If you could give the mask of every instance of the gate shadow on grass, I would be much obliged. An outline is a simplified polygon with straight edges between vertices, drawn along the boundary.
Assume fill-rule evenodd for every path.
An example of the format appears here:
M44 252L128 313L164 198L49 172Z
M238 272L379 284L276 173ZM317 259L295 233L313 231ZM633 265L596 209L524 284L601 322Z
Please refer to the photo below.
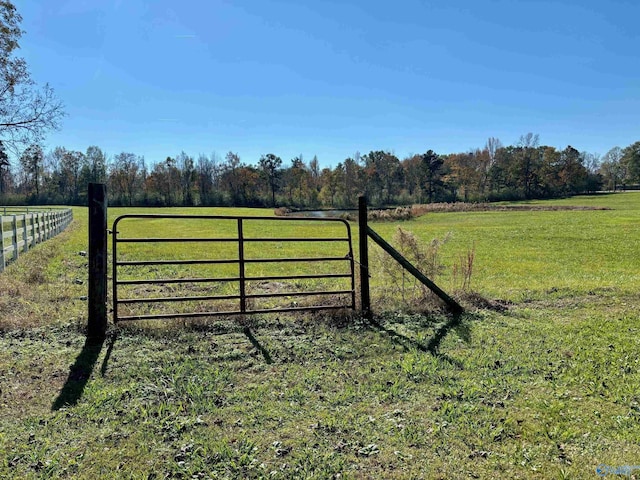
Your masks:
M244 327L243 332L247 337L252 344L263 356L267 364L272 364L273 362L272 358L270 354L263 345L259 343L259 342L254 336L249 327Z
M470 340L470 334L468 326L464 321L471 316L466 313L452 315L444 324L438 327L428 342L424 343L397 332L391 328L383 325L374 319L367 322L375 329L386 334L393 342L401 346L406 350L414 349L431 354L448 362L460 367L462 366L459 361L452 359L439 351L440 344L450 331L455 330L465 342Z

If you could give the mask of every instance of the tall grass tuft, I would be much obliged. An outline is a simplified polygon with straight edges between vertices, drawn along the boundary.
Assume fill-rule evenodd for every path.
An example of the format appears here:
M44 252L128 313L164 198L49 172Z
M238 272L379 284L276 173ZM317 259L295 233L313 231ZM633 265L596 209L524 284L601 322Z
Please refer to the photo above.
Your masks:
M453 289L456 291L467 292L471 292L471 280L473 272L473 268L475 259L475 241L471 248L467 250L466 254L460 255L457 262L452 265L452 277Z

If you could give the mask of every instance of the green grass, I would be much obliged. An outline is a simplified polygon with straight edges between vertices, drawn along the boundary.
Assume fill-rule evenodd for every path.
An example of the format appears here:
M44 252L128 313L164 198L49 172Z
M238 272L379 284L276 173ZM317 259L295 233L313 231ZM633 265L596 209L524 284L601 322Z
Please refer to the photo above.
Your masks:
M83 333L86 287L74 281L86 278L86 258L76 254L86 247L86 212L78 208L72 229L33 250L0 277L0 478L491 478L594 478L596 465L640 465L639 323L638 266L640 231L640 195L631 193L608 196L580 197L553 203L610 206L604 211L438 213L400 224L426 241L453 232L441 255L446 268L437 282L450 289L450 264L475 243L476 263L471 286L487 300L480 309L467 302L468 314L458 323L444 316L401 313L383 293L390 290L378 273L372 277L376 302L388 311L371 324L356 317L270 315L244 320L220 319L206 323L125 324L113 330L102 348L85 346ZM397 224L372 224L385 238L391 239ZM112 216L131 210L111 209ZM250 210L253 215L271 212Z
M611 196L585 196L545 203L610 207L614 210L592 211L484 212L428 214L413 221L403 223L401 227L415 232L426 241L452 232L452 237L445 253L449 258L444 261L451 263L455 257L474 245L476 249L476 267L473 280L475 289L487 295L515 301L544 297L550 290L571 295L605 291L613 288L624 293L638 292L640 285L640 271L637 260L640 250L640 236L637 229L640 224L640 195L631 193ZM397 226L390 224L380 224L373 227L388 239ZM443 286L448 287L448 280L445 274ZM546 202L530 202L541 205Z

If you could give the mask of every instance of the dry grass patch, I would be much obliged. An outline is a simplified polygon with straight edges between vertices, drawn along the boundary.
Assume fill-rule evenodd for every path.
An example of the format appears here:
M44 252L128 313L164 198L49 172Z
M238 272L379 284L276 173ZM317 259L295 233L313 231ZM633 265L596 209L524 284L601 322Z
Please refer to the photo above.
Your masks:
M79 226L74 221L66 231L26 252L8 266L0 276L0 332L22 328L32 328L48 324L55 318L59 318L64 311L68 313L67 321L73 318L77 319L80 313L86 307L80 297L86 296L86 258L70 254L63 246L75 235Z

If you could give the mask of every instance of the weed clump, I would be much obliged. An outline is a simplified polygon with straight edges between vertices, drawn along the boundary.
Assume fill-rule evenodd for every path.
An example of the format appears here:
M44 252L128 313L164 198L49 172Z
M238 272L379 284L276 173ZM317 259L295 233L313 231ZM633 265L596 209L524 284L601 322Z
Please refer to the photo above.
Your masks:
M290 214L291 214L291 209L290 209L286 207L278 207L274 209L274 215L277 216L286 216Z
M431 309L438 305L437 299L428 288L416 279L389 255L381 249L375 249L374 260L376 269L384 279L383 283L385 292L383 298L377 301L386 304L382 307L393 308L394 301L399 301L406 309L424 308ZM440 249L450 239L450 234L445 235L442 239L436 238L426 243L419 240L415 234L398 226L393 238L394 247L410 262L422 271L426 276L435 281L445 268L441 261Z
M444 262L443 247L448 243L452 236L450 231L441 238L436 238L426 242L421 240L411 231L398 227L393 237L394 247L412 264L433 282L437 284L441 283L450 267L450 276L452 289L456 296L460 296L470 292L475 260L475 244L464 253L458 257L449 268ZM443 305L438 297L425 285L418 280L389 255L381 249L376 249L373 256L374 270L382 276L383 294L374 300L382 310L402 309L411 312L432 312L442 310Z
M471 290L471 281L475 259L475 242L471 248L467 250L466 254L460 255L457 262L452 265L452 281L455 291L467 292Z
M411 207L399 207L394 209L372 210L368 211L368 220L381 222L382 221L404 221L411 220L415 216L413 211Z

